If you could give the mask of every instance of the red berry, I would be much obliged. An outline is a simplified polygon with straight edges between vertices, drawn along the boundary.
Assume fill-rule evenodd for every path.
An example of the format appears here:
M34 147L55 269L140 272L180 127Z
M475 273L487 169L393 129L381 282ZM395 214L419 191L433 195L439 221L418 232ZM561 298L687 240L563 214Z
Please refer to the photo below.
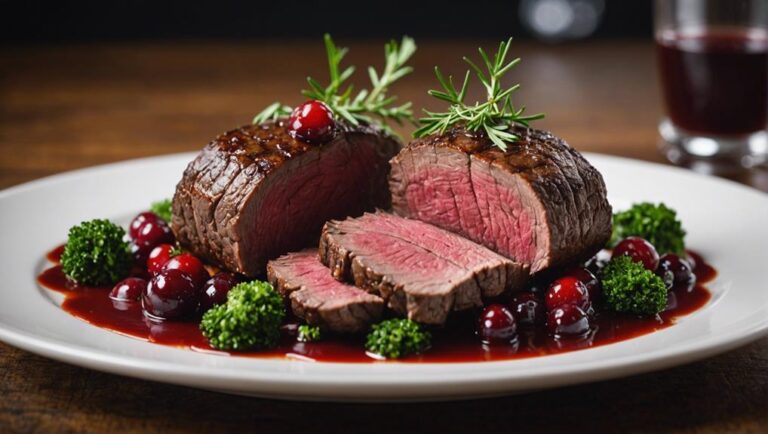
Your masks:
M575 278L583 283L588 291L589 299L592 302L599 300L601 295L601 286L599 281L595 275L587 269L582 267L574 267L564 273L564 276L569 276Z
M658 268L656 272L664 281L668 289L680 290L687 292L692 290L696 282L696 277L689 262L675 254L665 254L660 259Z
M136 301L140 299L147 286L147 281L141 278L133 277L129 277L117 283L110 292L109 297L114 300L121 301Z
M205 284L202 291L200 303L201 311L204 312L216 305L222 304L226 301L228 292L236 285L239 283L237 277L233 274L225 272L219 272L209 279Z
M628 256L635 262L642 263L645 268L654 272L657 268L659 263L659 256L653 245L644 239L639 237L627 237L616 245L613 251L613 256L619 256L623 255Z
M144 223L149 221L154 222L160 220L158 216L152 212L144 212L137 215L131 222L129 226L129 235L131 239L136 239L140 228Z
M586 286L577 278L570 276L565 276L556 280L550 285L546 295L546 303L548 310L552 311L560 306L567 305L575 305L585 311L589 310L590 304L589 293Z
M557 338L561 337L576 336L581 336L586 334L590 328L590 323L588 314L578 306L570 304L566 304L558 307L549 312L547 320L547 326L550 333Z
M203 285L210 277L202 262L196 257L189 253L183 253L169 259L162 268L164 270L168 270L177 269L185 273L191 277L196 287L201 289Z
M175 238L169 226L162 220L159 219L155 221L146 221L139 227L137 235L134 239L134 243L141 249L146 249L148 253L155 247L160 244L172 244L175 242Z
M170 244L160 244L153 249L149 254L146 264L147 271L152 274L159 272L167 262L171 259L174 246Z
M543 325L546 321L546 308L544 304L534 293L528 292L525 292L514 295L511 301L511 308L512 312L520 326L527 327L531 327L539 325Z
M296 107L293 111L289 119L289 131L296 138L310 142L319 143L323 143L327 141L331 138L335 125L332 111L325 103L315 100L310 100Z
M514 342L517 332L517 327L515 319L511 311L504 306L497 304L486 306L480 316L478 323L478 333L484 344L509 343Z
M188 317L196 312L199 301L199 292L191 277L182 271L175 269L161 271L150 280L142 297L142 307L149 316L164 319L178 319Z

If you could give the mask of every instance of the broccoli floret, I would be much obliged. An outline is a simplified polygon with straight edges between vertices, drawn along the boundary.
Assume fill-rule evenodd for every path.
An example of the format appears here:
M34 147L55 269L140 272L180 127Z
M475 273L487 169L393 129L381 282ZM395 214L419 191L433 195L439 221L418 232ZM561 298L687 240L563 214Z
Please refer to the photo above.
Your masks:
M648 202L635 204L628 210L614 214L613 219L613 230L610 245L614 246L623 239L629 236L637 236L645 239L653 245L660 254L673 253L680 255L685 254L685 244L684 240L686 233L676 215L676 211L668 207L664 203L654 204Z
M163 220L167 222L171 222L172 212L172 203L171 199L167 199L151 203L150 211L155 214Z
M431 334L423 329L419 324L411 320L405 319L389 319L381 322L372 326L371 330L367 337L366 344L366 349L370 352L388 358L397 358L412 354L420 353L428 349L431 343Z
M297 340L300 342L312 342L320 340L321 336L321 332L320 328L316 326L312 326L305 324L298 326L298 331Z
M70 228L67 242L61 257L61 264L64 274L78 283L95 286L113 284L129 274L133 262L129 244L124 240L125 232L123 228L105 219L95 219Z
M603 270L601 281L607 305L614 310L620 312L627 312L644 315L653 315L663 311L667 303L667 289L663 281L658 275L647 269L640 262L634 262L629 256L619 256L613 258Z
M226 303L213 307L205 313L200 324L200 329L212 347L223 350L259 350L273 348L278 344L280 337L280 326L285 314L283 301L281 297L271 284L261 281L239 283L229 291Z

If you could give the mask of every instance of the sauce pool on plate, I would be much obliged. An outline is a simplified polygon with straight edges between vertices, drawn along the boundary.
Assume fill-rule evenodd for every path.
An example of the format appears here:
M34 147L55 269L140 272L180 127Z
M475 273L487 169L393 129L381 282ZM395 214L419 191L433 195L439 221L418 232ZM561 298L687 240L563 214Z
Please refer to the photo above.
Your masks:
M124 335L163 345L186 348L196 351L264 358L290 358L329 362L377 362L365 353L363 336L329 336L320 342L304 343L296 342L293 323L284 326L283 339L277 348L267 351L230 353L213 349L200 332L197 321L156 321L146 318L139 302L114 301L108 296L110 287L87 287L75 284L67 279L58 263L63 245L47 253L47 259L55 264L41 273L37 280L42 287L64 294L64 300L61 306L64 311L93 325ZM716 277L716 272L699 254L688 252L695 264L697 283L690 292L676 291L670 292L667 310L654 317L641 317L604 311L595 316L592 330L586 337L575 339L553 339L542 326L532 330L519 329L517 345L484 346L475 334L475 316L457 313L443 329L432 330L432 347L426 353L397 360L401 362L429 362L434 363L498 361L547 355L606 345L644 335L674 325L676 319L691 313L706 305L712 296L703 284Z

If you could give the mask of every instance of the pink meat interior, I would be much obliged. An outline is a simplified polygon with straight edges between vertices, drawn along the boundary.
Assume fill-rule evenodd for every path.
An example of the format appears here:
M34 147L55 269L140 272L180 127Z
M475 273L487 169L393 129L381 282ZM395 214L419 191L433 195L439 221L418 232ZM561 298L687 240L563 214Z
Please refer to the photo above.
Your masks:
M519 183L513 181L501 183L494 175L490 166L483 163L467 165L465 160L464 164L444 164L418 165L408 172L405 196L409 216L428 222L457 233L504 255L524 263L532 263L536 256L535 234L532 219L523 203L526 199L521 195Z
M277 172L270 175L253 222L255 228L243 236L252 238L246 245L255 250L246 257L274 258L288 251L294 251L315 244L323 225L327 220L358 215L370 208L372 200L369 196L376 185L381 186L386 173L386 164L373 146L364 145L354 146L349 143L339 143L317 151L304 154L289 161Z

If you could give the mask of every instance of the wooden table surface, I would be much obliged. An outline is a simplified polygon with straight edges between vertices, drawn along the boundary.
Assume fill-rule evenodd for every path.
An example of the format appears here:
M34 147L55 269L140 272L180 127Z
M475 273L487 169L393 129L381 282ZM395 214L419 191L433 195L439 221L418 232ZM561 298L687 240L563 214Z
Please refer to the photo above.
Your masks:
M59 363L0 344L0 432L234 432L242 430L265 432L527 432L768 432L768 338L708 360L668 370L623 379L504 398L445 403L401 404L354 404L298 403L237 397L121 377ZM319 41L264 41L241 43L201 42L0 48L0 189L70 169L127 159L199 149L216 134L249 121L262 107L278 98L291 105L303 100L299 93L307 73L325 79L324 53ZM661 115L652 46L647 42L615 41L556 46L519 43L513 48L524 60L512 74L523 86L516 99L534 111L548 114L537 126L554 131L578 149L662 162L656 148L656 123ZM401 98L413 100L415 107L435 107L424 92L436 84L431 71L435 63L455 74L463 74L460 55L473 54L477 43L422 41L415 62L416 72L395 88ZM381 64L380 43L376 41L351 44L350 62L360 65ZM755 172L738 177L768 191L764 174Z

